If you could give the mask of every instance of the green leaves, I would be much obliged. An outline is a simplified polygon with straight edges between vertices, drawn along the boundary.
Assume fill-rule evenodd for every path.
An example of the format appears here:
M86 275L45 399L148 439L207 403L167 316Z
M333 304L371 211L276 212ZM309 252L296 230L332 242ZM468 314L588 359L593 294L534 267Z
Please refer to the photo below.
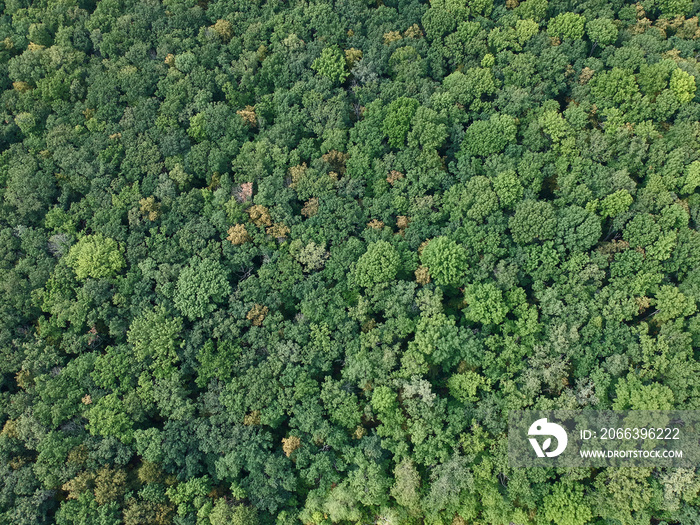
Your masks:
M377 241L369 245L366 252L358 259L354 274L356 281L360 286L367 287L371 287L377 284L387 282L394 279L399 269L400 261L400 257L397 251L391 244L386 241Z
M474 156L486 156L503 151L507 145L515 141L517 130L517 126L514 119L508 115L504 114L495 114L487 121L477 121L468 127L465 133L462 145L462 152Z
M482 389L487 391L490 390L489 380L475 372L468 370L462 373L452 375L448 380L448 386L451 395L463 403L476 402L478 398L477 395L478 390Z
M636 80L634 74L629 70L618 67L612 69L593 76L590 83L591 92L594 96L598 104L606 106L621 105L626 107L635 100L635 96L639 93Z
M0 523L240 525L362 523L449 525L480 524L691 523L698 521L698 481L693 473L612 470L516 472L508 468L505 441L508 411L521 408L688 409L700 407L700 232L700 106L697 95L698 24L691 0L628 2L517 0L348 1L280 2L57 2L5 1L0 19L0 84L3 124L0 135Z
M466 318L471 321L486 324L500 324L505 318L509 310L506 304L501 291L493 283L485 283L483 284L470 284L465 287L464 297L468 307L464 311Z
M691 0L659 0L657 3L664 16L682 16L688 14L691 10L693 5Z
M570 12L566 12L558 15L549 21L547 28L548 34L553 37L558 37L564 39L570 39L574 40L583 38L585 19L583 16Z
M346 60L341 50L337 46L325 47L320 56L312 63L311 67L321 75L336 83L342 83L349 75L346 69Z
M586 32L590 41L598 45L605 46L613 43L616 41L618 34L618 30L615 24L612 20L605 18L597 18L586 22Z
M600 205L603 217L615 217L626 211L634 200L627 190L618 190L618 191L605 197Z
M87 428L91 434L106 437L114 437L126 444L130 444L134 437L133 420L127 412L124 402L116 394L112 393L99 399L93 407L88 411L87 415L88 423Z
M89 278L97 279L114 277L126 264L121 249L116 241L110 238L106 238L99 233L82 237L68 252L66 262L75 271L77 278L83 280Z
M395 148L399 148L405 145L406 138L410 129L411 123L420 103L415 99L404 97L400 97L390 103L385 110L385 116L382 125L382 131L387 138L390 146Z
M177 350L184 344L180 337L182 329L182 318L169 315L164 307L160 306L146 312L134 320L127 334L127 340L133 346L135 355L138 361L147 363L153 369L155 377L168 377L178 362Z
M682 105L683 104L687 104L694 99L696 91L696 84L694 76L679 68L675 68L672 73L670 80L670 88Z
M513 217L509 221L509 227L513 236L514 241L519 244L526 244L535 241L544 241L550 239L554 236L556 225L556 220L553 208L547 201L540 201L526 200L519 204Z
M550 523L557 525L585 525L593 516L589 505L585 497L583 488L580 484L568 481L555 483L552 492L543 498L543 510L544 518Z
M191 320L201 318L215 310L217 303L221 303L230 293L231 287L227 279L227 272L219 262L212 259L206 259L194 258L190 264L181 271L177 281L174 299L175 306L186 316Z
M465 248L455 242L447 237L441 236L430 241L421 254L421 263L428 268L432 279L438 284L445 285L452 285L456 286L462 284L467 272L468 257Z
M612 407L615 410L672 410L674 407L674 396L672 391L668 387L657 382L653 382L648 384L643 384L641 380L631 372L627 377L619 381L616 387L616 397Z
M492 95L498 87L498 83L491 68L471 68L464 73L460 71L456 71L447 76L443 80L443 86L456 102L474 111L478 111L486 108L490 105L482 98Z
M662 285L656 295L657 304L656 307L658 311L657 318L660 322L668 321L676 318L689 316L695 313L697 308L694 299L685 295L679 291L677 287L670 285Z

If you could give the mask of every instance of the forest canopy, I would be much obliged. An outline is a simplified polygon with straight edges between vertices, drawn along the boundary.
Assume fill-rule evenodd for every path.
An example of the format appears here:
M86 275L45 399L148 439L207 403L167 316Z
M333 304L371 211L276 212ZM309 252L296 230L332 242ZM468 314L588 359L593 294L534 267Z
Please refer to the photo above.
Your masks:
M700 63L699 0L431 0L1 0L0 45L0 524L119 525L326 525L337 523L416 525L571 525L688 524L700 522L700 478L694 469L641 468L513 469L507 461L508 412L521 409L700 409Z

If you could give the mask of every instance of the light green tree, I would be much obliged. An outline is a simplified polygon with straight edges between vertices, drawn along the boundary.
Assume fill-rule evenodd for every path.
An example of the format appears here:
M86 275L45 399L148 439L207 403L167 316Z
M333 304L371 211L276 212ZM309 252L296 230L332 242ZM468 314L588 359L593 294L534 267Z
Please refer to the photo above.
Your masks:
M597 18L586 22L586 32L591 42L601 46L605 46L613 43L616 41L618 34L618 29L612 20L605 18Z
M372 243L368 246L367 251L358 259L355 270L355 277L358 284L365 287L370 287L376 284L390 281L395 278L400 266L400 257L398 251L388 242L383 240Z
M662 285L656 295L657 307L658 313L656 316L657 320L662 322L681 317L686 317L692 315L696 310L695 300L692 297L682 294L677 287L672 285Z
M394 484L391 489L391 494L397 502L397 503L413 512L418 512L420 508L420 499L421 477L413 462L409 459L405 459L396 465L394 472Z
M693 4L693 0L658 0L657 3L663 15L668 17L675 16L682 16L687 14L691 11Z
M465 286L464 291L464 295L467 307L464 311L466 318L471 321L486 324L500 324L505 318L509 310L502 295L502 291L496 287L493 283L478 283Z
M556 218L552 205L545 201L526 200L522 202L517 206L515 214L509 221L509 225L514 241L520 244L525 244L537 240L547 240L552 238L554 234L556 226Z
M419 106L419 102L415 99L404 97L400 97L389 104L386 109L386 114L382 126L382 130L384 134L388 139L389 145L395 148L400 148L404 146L408 134L411 126L411 122Z
M517 125L514 118L506 114L495 114L488 120L484 120L476 121L467 128L462 143L462 151L473 156L488 156L492 154L501 152L509 144L515 141L517 130Z
M334 45L323 49L320 56L313 62L311 67L321 75L336 83L342 83L349 75L347 70L345 57L343 53L338 47Z
M633 201L632 197L627 190L618 190L618 191L605 197L600 204L601 211L603 217L615 217L628 210Z
M637 376L630 374L625 378L621 379L616 386L616 397L611 408L615 410L672 410L674 401L674 395L670 388L657 382L653 382L645 385Z
M112 393L100 398L95 405L88 410L87 415L88 423L86 427L91 434L107 437L114 437L126 444L130 444L133 441L134 433L133 427L134 423L126 411L126 407L124 403L116 394Z
M696 90L696 82L694 76L679 68L675 68L672 73L670 80L670 88L671 90L682 104L686 104L692 101L695 96Z
M78 278L82 280L90 277L95 279L112 277L127 265L124 259L120 246L114 239L104 237L100 234L94 234L83 237L69 250L66 261L69 266L73 268Z
M565 481L554 484L552 492L543 498L543 506L542 511L547 522L557 525L585 525L593 516L590 506L586 501L583 491L583 485Z
M423 265L428 268L432 279L438 284L445 285L460 285L464 280L468 266L467 252L465 248L447 237L443 236L432 239L423 250L420 257Z
M549 21L547 30L549 35L553 37L558 37L564 39L581 39L584 34L585 18L578 14L571 12L566 12L558 15Z
M183 344L180 335L182 328L182 318L169 315L163 306L159 306L134 319L127 334L127 340L133 347L137 360L141 362L145 361L153 368L155 377L166 377L178 362L177 349Z
M219 262L211 259L203 259L195 258L192 263L181 271L177 281L174 300L176 307L191 320L203 317L216 309L216 304L221 302L231 293L231 287L227 279L227 272Z

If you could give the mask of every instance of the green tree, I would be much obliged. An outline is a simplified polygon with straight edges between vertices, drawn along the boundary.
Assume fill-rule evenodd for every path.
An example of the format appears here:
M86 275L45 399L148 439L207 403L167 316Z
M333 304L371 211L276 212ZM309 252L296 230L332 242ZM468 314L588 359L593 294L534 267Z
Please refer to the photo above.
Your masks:
M227 271L218 261L211 259L201 259L196 257L179 274L176 286L174 300L175 306L186 316L191 320L203 317L217 309L217 304L224 301L231 291L231 287L227 279Z
M399 148L405 145L406 138L410 129L411 122L419 107L419 102L415 99L404 97L400 97L393 101L386 107L384 119L382 125L382 130L384 134L388 139L389 145L395 148Z
M420 509L421 483L421 479L420 474L413 463L410 459L405 459L396 465L394 472L394 484L391 489L391 494L396 500L398 504L408 509L413 513L418 513Z
M358 259L355 271L355 278L358 284L364 287L371 287L377 284L387 282L394 279L400 267L400 256L396 249L387 241L378 241L368 245L366 252Z
M616 396L612 406L614 410L672 410L674 403L674 396L672 391L666 386L656 382L645 384L635 375L631 373L627 377L620 380L616 386L615 392Z
M694 299L685 295L679 291L677 287L670 285L662 285L656 295L658 313L655 317L662 322L681 317L686 317L695 313L696 309L696 304Z
M467 272L468 266L468 257L465 248L444 235L431 240L423 250L420 257L422 264L428 268L431 277L437 283L443 285L458 285L462 284Z
M691 0L659 0L658 5L661 11L664 16L682 16L688 14L691 10L693 5Z
M671 90L682 104L689 103L695 97L696 89L696 84L694 76L679 68L675 68L672 73L670 80L670 88Z
M134 319L127 334L127 340L133 346L135 355L138 361L148 363L153 370L156 377L168 377L178 361L177 349L183 344L180 338L182 327L182 318L169 315L166 309L161 306L149 311Z
M612 20L605 18L597 18L586 22L586 32L590 41L597 45L604 46L610 45L616 41L618 36L618 30L615 24Z
M564 39L570 39L574 40L582 38L584 34L585 18L581 15L570 12L564 12L566 13L561 13L549 21L547 28L548 34L553 37L558 37Z
M350 75L346 68L346 62L343 52L336 46L331 46L323 49L320 56L314 60L311 67L321 75L336 83L342 83Z
M576 484L569 482L554 483L552 492L543 498L543 511L544 517L548 522L557 525L583 525L589 522L593 516L589 505L587 504L583 488L580 484Z
M467 128L462 144L462 151L468 155L479 156L486 156L503 151L506 146L515 141L517 130L515 119L505 114L495 114L489 120L477 121L472 124Z
M628 210L630 205L633 203L633 199L627 190L618 190L618 191L604 198L600 205L603 217L615 217Z
M554 236L556 225L556 219L552 205L545 201L526 200L522 202L516 207L516 211L513 217L509 221L509 227L513 236L513 240L517 243L524 244L537 240L542 241L550 239Z
M66 257L66 262L75 272L77 277L82 280L89 278L107 278L114 277L126 264L121 248L114 239L107 238L98 233L83 237L74 245L70 249Z
M493 283L487 283L483 284L472 284L465 286L464 297L468 307L463 311L468 320L485 324L500 324L505 318L509 310L505 302L501 291Z
M87 413L88 423L87 428L91 434L106 437L114 437L128 445L133 441L134 435L134 422L126 411L126 407L123 400L113 393L100 398L95 404Z

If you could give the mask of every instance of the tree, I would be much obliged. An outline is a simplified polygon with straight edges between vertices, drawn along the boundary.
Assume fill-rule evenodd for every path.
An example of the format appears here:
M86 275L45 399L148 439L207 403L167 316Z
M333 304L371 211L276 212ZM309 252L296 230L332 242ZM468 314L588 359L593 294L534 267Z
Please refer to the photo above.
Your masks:
M675 68L672 73L670 80L670 88L682 105L683 104L687 104L694 99L696 91L696 84L694 76L679 68Z
M490 106L482 97L494 95L498 86L497 81L491 68L471 68L464 73L457 71L447 76L443 80L443 86L456 102L474 111L478 111L486 108Z
M586 22L586 32L591 42L592 42L596 45L606 46L615 42L618 36L618 30L613 21L606 18L597 18Z
M89 278L97 279L114 277L126 264L120 247L114 239L107 238L98 233L83 237L74 245L70 249L67 255L66 262L75 272L77 277L82 280Z
M411 124L411 122L420 104L417 100L405 97L400 97L387 106L385 113L386 115L382 124L382 131L387 138L390 146L397 148L404 146Z
M503 151L508 144L512 143L515 139L517 131L517 126L514 119L507 115L494 115L487 121L476 121L467 128L462 144L462 152L474 156L486 156Z
M673 410L674 396L672 391L666 386L656 382L645 384L637 377L631 373L627 377L620 380L616 387L616 396L612 406L614 410Z
M346 60L341 50L337 46L325 47L321 54L312 64L312 68L320 74L335 83L342 83L349 75L346 69Z
M658 313L656 317L660 322L668 321L675 318L689 316L695 313L696 309L696 304L694 299L685 295L679 291L677 287L670 285L662 285L656 295L657 307Z
M570 12L566 12L558 15L549 21L547 28L548 34L553 37L558 37L564 39L570 39L574 40L583 38L584 32L585 19L583 16Z
M371 287L377 284L387 282L394 279L399 269L400 261L400 257L397 251L391 244L386 241L377 241L368 245L366 252L358 259L355 271L355 278L358 284L364 287Z
M551 204L544 201L539 201L527 200L522 202L516 207L516 211L513 217L509 221L509 227L513 236L514 241L520 244L526 244L537 240L542 241L550 239L554 236L556 225L556 219Z
M544 497L543 502L543 511L544 517L549 523L553 523L557 525L583 525L588 522L593 516L590 508L586 503L585 497L583 493L583 487L579 484L568 482L555 483L551 493Z
M521 198L523 194L523 187L517 176L516 170L507 170L498 174L493 181L494 190L498 196L501 207L506 208L513 207Z
M87 416L88 420L87 427L91 434L107 437L115 437L127 445L132 443L134 437L133 422L130 416L127 414L125 404L116 394L112 393L100 398L88 412Z
M437 284L446 285L458 285L462 284L467 272L468 262L467 252L462 246L445 236L441 236L431 240L423 250L420 257L423 265L428 268L431 277Z
M394 476L395 482L391 489L391 494L396 500L398 504L408 509L413 513L417 513L420 509L420 499L421 479L420 474L413 463L410 459L405 459L396 465L394 472Z
M163 306L148 311L134 319L127 334L127 340L133 346L135 355L138 361L148 363L153 370L156 377L168 377L178 361L177 349L183 344L179 337L182 330L182 318L170 316Z
M618 190L618 191L605 197L601 203L601 209L603 217L615 217L628 210L629 206L633 203L633 199L627 190Z
M660 9L664 16L682 16L688 14L692 7L692 2L689 0L659 0L658 4Z
M208 517L209 522L213 525L257 525L258 521L258 515L256 509L245 505L237 505L231 506L222 498L218 499Z
M502 296L502 292L492 283L484 284L472 284L465 286L465 290L464 294L467 307L464 311L468 320L485 324L500 324L505 318L509 310Z
M212 259L205 259L195 258L179 274L175 291L174 304L181 312L191 320L201 318L215 310L217 304L222 302L230 293L231 287L227 279L227 273L223 266L217 261Z

